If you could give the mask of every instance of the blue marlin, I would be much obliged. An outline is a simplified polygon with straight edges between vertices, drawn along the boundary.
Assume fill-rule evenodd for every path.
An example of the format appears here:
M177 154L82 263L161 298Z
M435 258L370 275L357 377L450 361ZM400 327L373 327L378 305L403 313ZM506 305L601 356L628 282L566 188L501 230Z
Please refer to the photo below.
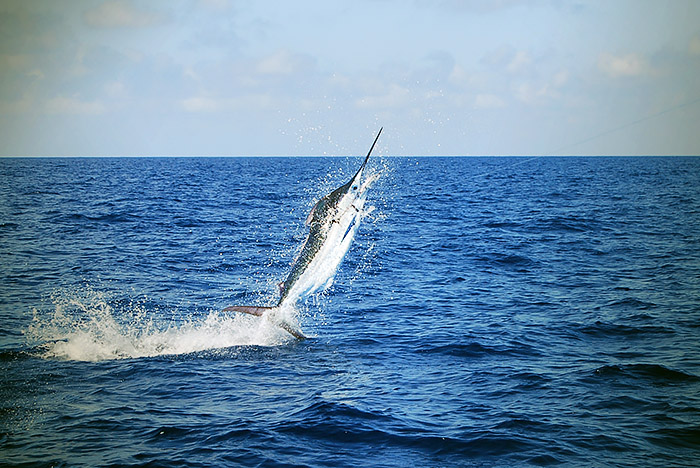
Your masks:
M314 205L306 220L306 224L309 228L309 233L285 281L279 283L280 297L276 305L271 307L251 306L227 306L224 311L240 312L262 317L268 315L274 323L299 339L305 339L304 334L282 318L276 317L276 312L286 306L293 307L299 299L306 297L320 290L325 290L332 284L333 278L345 254L348 250L363 216L362 210L365 202L367 188L378 178L378 174L373 174L362 181L363 171L383 129L380 129L371 147L359 169L349 181L322 198Z

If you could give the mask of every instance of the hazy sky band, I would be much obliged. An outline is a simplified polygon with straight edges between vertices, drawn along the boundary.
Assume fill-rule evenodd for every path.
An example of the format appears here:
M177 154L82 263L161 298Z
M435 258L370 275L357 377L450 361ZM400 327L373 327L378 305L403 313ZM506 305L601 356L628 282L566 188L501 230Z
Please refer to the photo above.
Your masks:
M400 155L681 154L700 154L700 2L694 1L437 1L294 1L26 1L2 1L0 5L0 155L360 155L380 126L386 127L378 152Z

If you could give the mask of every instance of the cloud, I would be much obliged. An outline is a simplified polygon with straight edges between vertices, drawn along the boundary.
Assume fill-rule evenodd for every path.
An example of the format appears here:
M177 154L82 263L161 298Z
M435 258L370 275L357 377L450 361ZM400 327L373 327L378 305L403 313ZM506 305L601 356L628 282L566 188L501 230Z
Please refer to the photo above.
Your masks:
M475 99L475 107L479 109L496 109L505 107L506 105L505 101L500 97L496 95L492 94L478 94Z
M286 103L285 99L265 94L249 94L241 96L226 98L218 98L207 96L194 96L182 100L180 104L185 111L193 113L204 113L242 111L248 112L273 109L277 109Z
M561 70L555 74L552 80L552 85L557 88L564 86L569 80L569 72L566 70Z
M562 90L569 81L569 74L568 70L560 70L547 79L530 82L524 82L516 84L512 87L515 98L526 104L541 104L545 102L560 99L562 96Z
M43 53L60 53L61 49L67 45L74 36L74 32L66 22L65 17L51 13L51 6L43 3L26 1L21 2L4 0L0 4L0 53L12 55L28 54L32 56ZM47 7L42 9L42 5Z
M99 101L84 101L77 97L67 97L60 95L49 100L46 104L46 111L50 114L77 114L96 115L104 113L106 111L106 107Z
M356 105L358 108L371 109L381 109L401 107L405 105L409 102L411 93L409 89L395 84L391 84L384 94L368 96L364 96L356 101Z
M519 50L511 46L504 45L484 53L480 60L480 64L487 68L485 70L499 74L506 74L514 76L522 76L536 74L539 66L542 62L542 58L535 58L531 52L526 50ZM541 62L537 64L536 60Z
M216 99L205 97L196 96L185 99L181 102L183 109L189 112L212 112L216 111L220 109L220 101Z
M162 22L164 16L156 13L138 9L130 2L126 0L109 0L95 8L86 12L83 17L86 23L91 26L98 28L142 28L154 25Z
M485 14L497 12L503 10L521 6L535 6L542 2L539 0L531 0L527 1L519 0L492 0L488 1L478 0L419 0L418 4L426 8L436 7L444 9L450 13L472 13Z
M230 9L232 5L230 0L200 0L200 4L205 7L217 11L224 11Z
M32 56L28 54L4 54L0 56L0 70L3 70L4 72L11 71L21 71L24 69L26 69L32 65Z
M684 14L697 9L695 0L678 0L682 6L643 5L635 17L631 0L612 7L585 4L585 15L573 10L581 1L521 0L416 0L412 2L375 2L379 14L368 17L362 9L335 2L313 5L315 15L304 14L312 4L279 2L274 9L265 2L239 2L235 0L152 1L134 0L2 0L0 6L0 120L46 135L40 140L24 137L7 125L0 132L0 142L15 141L12 151L24 153L53 151L52 143L64 141L80 153L89 129L122 136L104 144L137 152L197 151L229 145L231 128L262 128L273 133L281 127L286 133L280 144L287 148L289 136L322 123L338 137L354 138L352 128L374 118L393 130L403 149L412 154L462 151L459 135L491 132L472 152L527 152L553 133L543 131L521 140L517 131L525 121L529 128L555 128L562 141L601 127L634 120L647 106L662 109L666 102L681 102L699 94L700 34L696 26L679 21L672 34L662 34L670 16L654 13ZM437 151L430 141L414 136L437 129L442 134L443 148ZM257 144L255 132L241 131L240 145ZM184 127L201 124L201 137L188 137ZM662 118L672 120L695 108L687 107L681 112L664 114ZM581 38L596 27L602 32L590 41ZM364 27L367 32L348 42L347 35ZM397 18L392 24L379 20L389 12ZM85 130L67 136L66 124ZM148 129L171 134L158 140ZM575 107L577 124L566 122ZM453 148L446 146L448 132L453 132ZM625 23L631 28L608 28L609 24ZM307 151L306 141L296 149Z
M524 70L531 65L532 61L531 57L527 52L523 51L518 51L507 66L506 65L506 70L510 73L518 73Z
M282 49L258 61L256 68L257 73L264 75L289 75L300 72L311 70L316 62L310 57L305 55L293 53L286 49Z
M34 103L30 96L25 95L19 99L11 101L4 101L0 100L0 115L5 114L19 114L26 113L32 110Z
M690 41L688 47L688 51L690 55L696 56L700 56L700 36L694 36Z
M633 77L651 74L650 64L646 58L638 54L632 53L620 56L616 56L609 53L604 53L599 56L598 65L598 69L610 77L614 78L627 77Z
M550 87L546 84L538 86L531 83L522 83L515 86L513 91L516 98L521 101L527 104L535 104L542 101L546 97L550 96Z
M501 69L511 64L516 53L512 47L504 45L484 53L480 61L485 66L496 69Z

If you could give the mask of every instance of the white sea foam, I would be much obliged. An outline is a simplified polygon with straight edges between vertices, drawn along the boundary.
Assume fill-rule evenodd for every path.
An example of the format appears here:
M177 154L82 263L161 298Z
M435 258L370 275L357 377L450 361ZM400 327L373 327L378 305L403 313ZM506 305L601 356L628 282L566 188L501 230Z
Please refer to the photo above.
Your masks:
M285 343L292 339L290 335L275 325L271 319L211 311L206 316L167 323L157 323L143 304L138 303L116 306L103 294L90 288L83 288L77 291L57 293L51 298L53 309L46 312L35 311L33 323L26 332L27 338L45 358L88 361L95 361L183 354L212 349L250 345L273 346ZM280 310L288 323L296 324L299 316L295 310ZM181 315L182 311L174 310L172 314Z

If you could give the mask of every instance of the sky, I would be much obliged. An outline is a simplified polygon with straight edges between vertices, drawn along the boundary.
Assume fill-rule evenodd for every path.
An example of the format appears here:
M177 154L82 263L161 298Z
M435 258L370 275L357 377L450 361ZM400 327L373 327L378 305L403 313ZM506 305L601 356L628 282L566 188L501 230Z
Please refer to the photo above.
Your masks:
M0 0L0 156L63 156L360 155L366 153L379 127L385 127L376 150L385 155L700 155L700 0L610 0L346 0L247 0Z

